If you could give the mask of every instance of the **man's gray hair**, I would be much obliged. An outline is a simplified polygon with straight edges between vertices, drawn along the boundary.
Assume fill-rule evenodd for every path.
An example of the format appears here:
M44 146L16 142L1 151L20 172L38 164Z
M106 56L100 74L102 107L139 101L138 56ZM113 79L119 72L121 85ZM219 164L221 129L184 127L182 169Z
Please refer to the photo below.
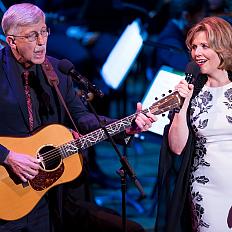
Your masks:
M5 35L13 34L17 33L17 28L21 26L26 26L38 23L41 19L45 20L45 15L43 11L38 7L35 5L28 3L24 3L20 4L16 4L11 6L4 14L2 19L2 23L1 23L3 31Z

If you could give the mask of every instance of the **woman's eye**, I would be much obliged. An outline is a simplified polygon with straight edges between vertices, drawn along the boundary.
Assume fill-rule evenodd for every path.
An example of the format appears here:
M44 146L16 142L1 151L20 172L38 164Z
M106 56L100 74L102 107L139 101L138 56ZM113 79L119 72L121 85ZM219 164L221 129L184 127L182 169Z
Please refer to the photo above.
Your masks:
M191 48L192 50L196 50L197 46L196 45L192 45Z
M204 48L208 48L210 47L206 44L202 44L202 47Z

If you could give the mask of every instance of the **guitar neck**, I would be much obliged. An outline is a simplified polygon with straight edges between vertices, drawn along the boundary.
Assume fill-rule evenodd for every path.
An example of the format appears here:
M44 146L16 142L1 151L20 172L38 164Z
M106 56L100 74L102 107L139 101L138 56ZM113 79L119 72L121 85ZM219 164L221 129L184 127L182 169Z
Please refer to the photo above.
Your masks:
M94 145L99 142L106 140L108 138L105 132L102 128L100 128L80 138L80 141L78 141L81 145L81 149L84 149ZM134 114L127 117L114 122L110 124L109 124L105 127L107 131L110 136L113 136L123 131L127 128L131 126L133 120L136 116L136 114Z
M59 147L60 150L62 154L63 158L65 158L75 153L79 153L80 151L92 146L102 141L107 139L107 136L105 132L102 128L100 128L79 138L63 145ZM142 110L141 113L145 114L149 112L150 112L155 115L157 115L170 110L179 106L182 104L182 100L178 92L173 92L173 93L166 97L160 100L155 103L150 107L147 109ZM137 113L131 115L107 125L106 128L107 131L110 136L113 136L123 131L127 128L131 126L132 122L136 117Z
M63 156L63 158L65 158L75 153L77 153L81 151L98 143L107 139L107 136L105 132L102 128L100 128L79 138L63 145L59 148L62 152ZM136 116L136 114L134 114L129 116L122 119L116 121L106 126L105 127L110 136L113 136L123 131L127 128L130 127L133 120Z

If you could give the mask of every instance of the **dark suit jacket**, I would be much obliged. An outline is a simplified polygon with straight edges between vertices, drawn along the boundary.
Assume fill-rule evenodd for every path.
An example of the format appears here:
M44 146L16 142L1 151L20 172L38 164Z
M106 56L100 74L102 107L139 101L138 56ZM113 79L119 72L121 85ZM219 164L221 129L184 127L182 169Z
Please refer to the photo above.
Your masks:
M0 51L0 136L25 136L29 135L29 129L27 105L25 97L23 85L21 79L21 74L9 47L6 47ZM65 75L58 70L58 64L59 60L51 57L48 57L59 79L59 88L71 114L80 132L84 134L97 128L99 124L94 115L88 111L80 99L76 94L72 81L69 76ZM43 89L49 96L49 106L51 110L45 114L41 116L41 126L53 123L57 123L72 127L72 126L64 108L60 103L57 95L53 87L50 86L45 76L41 74L45 78L41 83ZM9 151L6 148L0 145L0 162L4 160ZM36 65L37 72L42 72L40 65ZM105 117L101 117L107 122L111 122L112 120Z
M30 135L28 117L28 112L23 83L21 79L22 71L12 55L10 48L6 47L0 51L0 136L26 136ZM59 79L59 89L76 124L80 133L85 134L98 128L99 124L94 114L90 113L76 94L72 81L69 76L62 74L58 69L59 60L51 57L48 57ZM68 127L72 127L72 124L62 104L60 103L54 87L50 86L45 75L43 75L40 65L36 65L36 74L39 74L39 81L37 84L41 85L38 92L39 96L41 91L46 93L49 97L44 100L49 104L48 110L40 114L39 127L45 126L48 124L57 123L62 124ZM63 197L65 200L71 193L72 189L77 187L80 183L74 181L64 185L60 185L55 187L49 191L49 202L53 224L55 231L63 231L62 226ZM0 145L0 164L4 161L9 151L4 146ZM99 117L107 124L113 122L115 120L102 116ZM117 142L125 143L122 133L117 136L121 139Z

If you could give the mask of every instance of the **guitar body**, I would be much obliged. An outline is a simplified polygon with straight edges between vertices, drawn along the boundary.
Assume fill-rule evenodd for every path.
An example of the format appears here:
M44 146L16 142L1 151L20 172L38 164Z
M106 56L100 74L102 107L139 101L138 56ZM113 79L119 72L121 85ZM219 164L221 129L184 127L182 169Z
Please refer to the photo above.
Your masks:
M46 192L51 188L55 186L72 180L78 177L82 170L82 161L81 156L77 153L75 153L65 159L61 158L56 147L69 142L73 139L72 133L62 125L54 124L46 127L30 137L21 138L7 137L0 137L0 143L10 150L20 153L28 154L32 156L37 157L41 150L45 149L45 156L46 158L46 153L50 148L56 151L50 154L58 156L55 163L53 166L41 166L39 173L33 180L23 185L16 177L11 175L12 173L2 166L0 166L0 219L9 220L15 220L21 218L31 211Z

